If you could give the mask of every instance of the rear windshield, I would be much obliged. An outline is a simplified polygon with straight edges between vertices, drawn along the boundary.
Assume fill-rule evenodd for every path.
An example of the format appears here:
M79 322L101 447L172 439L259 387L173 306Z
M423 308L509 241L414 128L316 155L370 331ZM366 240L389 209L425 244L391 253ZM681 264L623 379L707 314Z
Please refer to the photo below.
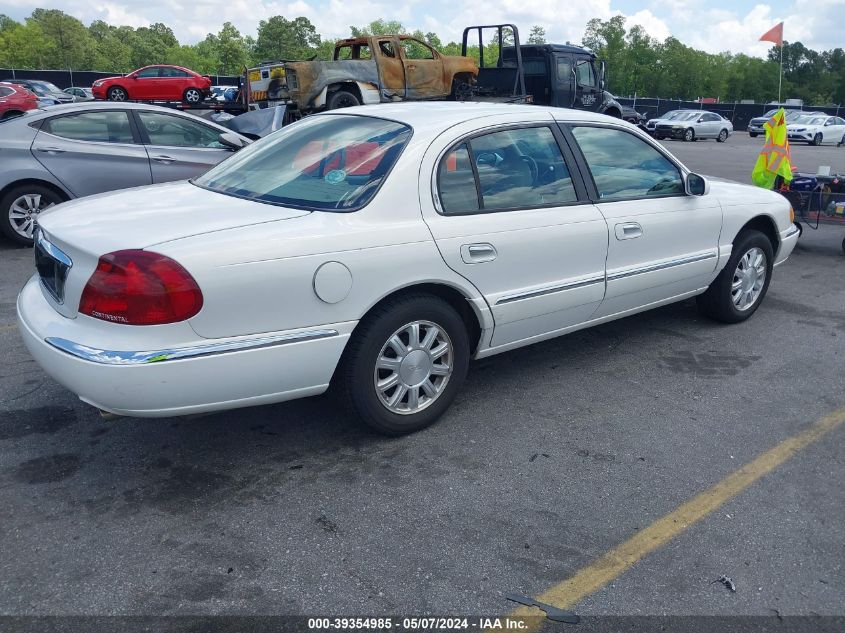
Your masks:
M197 185L221 193L268 203L309 210L345 212L357 210L369 203L381 185L412 134L410 127L393 121L357 115L327 115L312 117L295 124L248 147L192 182Z

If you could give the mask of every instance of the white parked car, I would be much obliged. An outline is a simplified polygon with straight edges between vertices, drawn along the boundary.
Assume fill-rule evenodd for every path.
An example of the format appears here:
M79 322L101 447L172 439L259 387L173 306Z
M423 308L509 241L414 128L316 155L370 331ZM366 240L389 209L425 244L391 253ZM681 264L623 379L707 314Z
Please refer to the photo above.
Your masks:
M765 296L774 268L788 257L798 238L787 199L770 191L694 175L643 132L620 120L586 112L537 106L454 103L389 104L345 109L308 117L251 145L193 181L108 193L62 204L42 215L35 248L38 271L18 296L19 324L28 348L46 372L90 404L121 415L157 417L228 409L320 394L335 383L356 415L383 433L402 434L430 425L448 408L460 388L471 361L697 295L704 312L727 323L751 317Z
M824 144L845 144L845 119L840 117L823 115L803 115L796 120L787 124L787 133L789 141L803 141L816 146Z
M706 111L686 111L675 115L670 119L657 122L653 134L659 141L665 138L681 139L688 142L709 138L714 139L718 142L725 142L733 132L733 125L731 121L714 112Z

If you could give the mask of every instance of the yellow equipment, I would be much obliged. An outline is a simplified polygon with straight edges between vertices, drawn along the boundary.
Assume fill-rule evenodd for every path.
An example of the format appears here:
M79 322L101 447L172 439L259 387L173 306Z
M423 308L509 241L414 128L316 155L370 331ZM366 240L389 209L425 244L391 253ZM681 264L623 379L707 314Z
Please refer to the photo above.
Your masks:
M773 189L778 176L782 177L783 181L790 182L793 178L784 108L780 108L764 126L766 137L766 141L752 172L752 180L755 185L769 189Z

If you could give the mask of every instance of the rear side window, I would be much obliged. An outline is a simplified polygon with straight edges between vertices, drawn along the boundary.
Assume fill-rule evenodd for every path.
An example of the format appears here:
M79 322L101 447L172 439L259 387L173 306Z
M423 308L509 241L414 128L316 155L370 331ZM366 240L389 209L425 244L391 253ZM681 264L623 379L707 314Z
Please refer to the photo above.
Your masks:
M0 97L6 97L11 95L15 92L13 90L7 87L0 86Z
M178 147L221 148L225 147L219 141L220 132L215 129L180 116L157 112L138 111L141 123L149 138L151 145Z
M438 193L445 214L463 214L481 211L495 211L560 205L576 201L577 197L570 174L552 131L546 127L525 128L505 130L475 137L451 150L440 162L438 177Z
M59 117L45 121L40 130L67 139L94 142L103 142L128 144L134 142L132 131L127 113L118 111L97 111Z
M684 195L684 185L679 169L656 149L648 143L629 132L618 129L582 126L573 128L572 132L586 160L601 199L608 200L655 196Z
M297 124L247 147L194 181L198 185L222 193L269 203L317 211L353 211L366 205L373 198L411 136L411 128L397 122L365 116L329 115L315 117Z

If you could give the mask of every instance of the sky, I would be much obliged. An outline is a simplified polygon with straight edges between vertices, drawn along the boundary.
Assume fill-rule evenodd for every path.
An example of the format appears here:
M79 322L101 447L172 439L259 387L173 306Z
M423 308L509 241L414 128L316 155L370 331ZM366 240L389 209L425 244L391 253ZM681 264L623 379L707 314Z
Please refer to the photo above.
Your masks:
M398 20L409 30L434 31L445 41L460 41L464 25L514 22L525 39L532 25L545 27L548 41L558 43L580 43L587 21L594 17L606 19L619 14L626 16L628 26L639 24L651 35L661 40L672 34L685 44L710 52L729 51L763 57L772 45L758 41L758 37L780 21L785 21L784 37L788 41L800 41L810 48L820 50L843 46L843 30L840 20L829 17L845 15L845 0L771 0L765 3L745 2L741 0L503 0L483 2L476 0L279 0L96 0L0 0L0 12L21 21L36 7L60 9L88 23L99 18L115 25L143 26L156 22L168 24L182 43L194 43L219 30L223 22L230 21L243 33L254 35L259 21L276 14L291 18L304 15L313 22L322 36L331 39L348 36L350 25L361 26L375 19Z

